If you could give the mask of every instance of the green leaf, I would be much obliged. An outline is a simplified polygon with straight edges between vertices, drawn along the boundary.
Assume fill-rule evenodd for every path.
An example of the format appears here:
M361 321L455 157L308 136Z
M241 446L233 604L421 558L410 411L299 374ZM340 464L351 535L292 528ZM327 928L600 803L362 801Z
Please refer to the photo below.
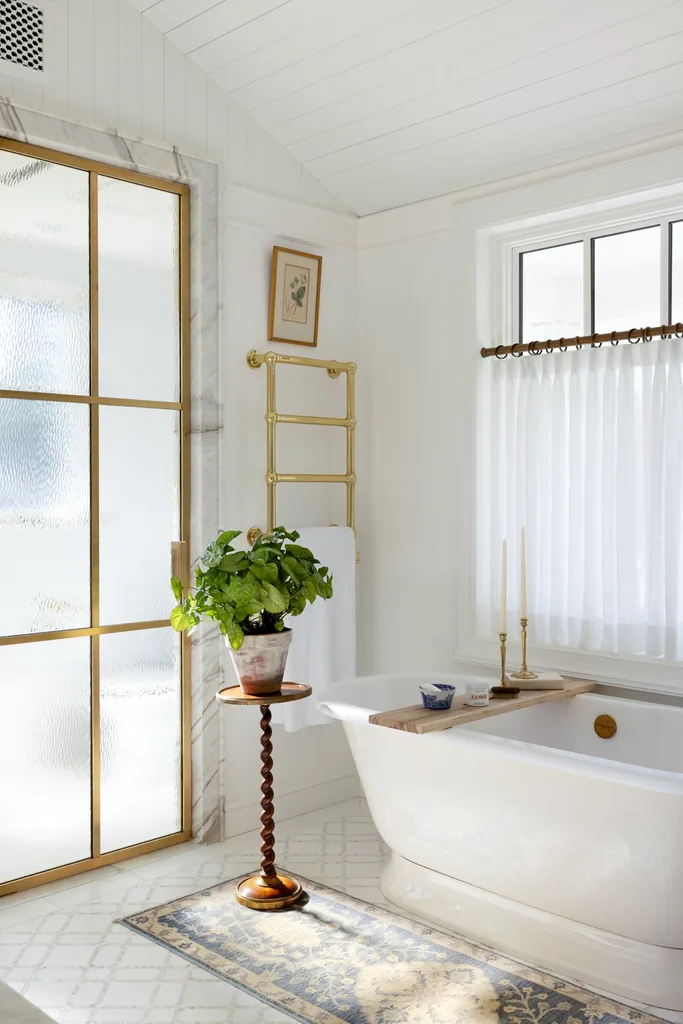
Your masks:
M232 540L241 535L242 531L236 530L222 532L214 543L218 547L223 547L230 544Z
M318 560L314 556L312 552L308 548L295 544L286 544L285 548L288 554L293 556L298 559L307 559L317 564Z
M235 573L249 568L250 562L246 553L242 551L236 551L222 557L218 564L218 568L222 571L228 573Z
M301 582L307 577L308 573L292 555L287 555L281 559L281 563L293 579L297 582Z
M226 634L232 648L237 651L241 648L244 640L244 633L240 626L236 622L232 622L226 625Z
M252 552L252 561L261 563L270 561L271 556L273 555L273 548L263 545L259 548L255 548Z
M193 617L188 613L184 609L180 604L172 610L170 617L170 621L173 628L176 632L180 632L190 627L193 623Z
M223 556L223 552L222 548L218 546L216 542L212 542L207 547L200 560L203 564L211 568L217 566Z
M287 600L281 592L273 585L266 583L260 593L260 597L262 601L264 609L272 614L278 614L287 610Z
M250 602L237 606L235 610L234 617L236 622L241 622L253 616L261 614L262 608L260 601L250 601Z
M178 577L173 576L171 579L171 587L174 595L177 601L181 601L183 593L183 587L182 583Z
M314 603L318 594L318 589L313 579L307 579L302 585L301 589L304 596L310 603Z
M281 618L280 620L276 621L274 625L275 630L279 632L283 631L285 627L284 622Z
M258 562L252 563L250 572L254 579L261 583L265 582L276 583L278 576L278 566L274 563L265 564Z
M212 618L217 618L218 622L222 623L226 626L234 620L234 609L228 605L225 605L221 608L212 608L211 611L206 613L211 615Z
M229 590L230 596L233 602L238 605L247 603L253 600L257 591L257 585L249 580L234 576L230 578Z
M292 596L290 608L290 615L295 616L300 615L305 609L307 604L306 599L302 593L300 593Z
M271 535L280 539L287 539L293 542L299 539L300 535L297 531L288 532L283 526L278 526L273 531Z

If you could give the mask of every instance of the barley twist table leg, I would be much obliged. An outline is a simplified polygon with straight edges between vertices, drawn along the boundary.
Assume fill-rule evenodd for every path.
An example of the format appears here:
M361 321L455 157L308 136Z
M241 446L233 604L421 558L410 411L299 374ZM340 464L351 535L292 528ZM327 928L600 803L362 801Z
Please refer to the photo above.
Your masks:
M261 705L262 716L260 724L262 732L261 739L262 750L261 755L262 766L261 773L263 781L261 787L263 796L261 802L262 812L260 820L262 824L261 833L262 844L261 849L262 858L261 867L261 875L264 880L272 881L277 877L274 868L275 854L273 788L272 790L273 774L271 713L269 705Z
M240 882L236 890L236 897L239 903L252 909L261 910L275 910L290 906L298 901L302 895L302 888L299 882L283 874L278 874L275 868L274 808L273 799L273 773L271 711L269 705L261 705L261 773L262 779L261 850L262 858L260 872Z

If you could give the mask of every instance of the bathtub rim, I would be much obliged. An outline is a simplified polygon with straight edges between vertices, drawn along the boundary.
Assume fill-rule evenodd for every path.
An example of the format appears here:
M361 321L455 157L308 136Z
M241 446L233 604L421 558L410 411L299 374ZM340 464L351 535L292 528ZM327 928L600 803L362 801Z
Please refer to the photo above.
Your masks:
M575 773L669 794L683 796L683 772L675 772L601 757L529 741L497 736L469 728L467 724L455 726L450 729L421 736L400 730L388 730L384 727L368 723L368 716L382 710L329 698L316 704L319 711L329 717L341 721L344 727L362 725L375 730L379 729L423 741L452 743L456 738L459 745L488 748L493 752L544 767L563 767ZM373 681L385 681L391 678L410 681L424 680L427 674L421 673L391 673L354 677L341 681L338 686L355 683L372 685ZM612 704L628 701L639 706L661 708L668 705L656 704L630 698L589 692L570 699L608 702ZM474 673L429 673L429 678L439 681L450 681L473 677ZM672 709L683 715L683 709L671 704Z

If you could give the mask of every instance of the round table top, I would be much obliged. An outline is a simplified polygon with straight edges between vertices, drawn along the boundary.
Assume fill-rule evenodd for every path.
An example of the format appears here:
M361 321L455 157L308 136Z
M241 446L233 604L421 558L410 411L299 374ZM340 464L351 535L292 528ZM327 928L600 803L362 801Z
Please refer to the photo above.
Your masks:
M238 705L252 705L261 706L289 702L305 698L311 695L312 687L301 683L283 682L280 691L276 693L250 696L244 694L239 685L222 689L216 693L216 699L222 703Z

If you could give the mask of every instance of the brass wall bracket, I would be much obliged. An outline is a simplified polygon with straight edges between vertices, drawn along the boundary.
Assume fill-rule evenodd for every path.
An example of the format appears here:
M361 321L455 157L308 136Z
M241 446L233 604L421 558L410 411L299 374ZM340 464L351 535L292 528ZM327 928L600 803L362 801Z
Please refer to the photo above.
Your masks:
M311 358L282 354L271 351L262 353L253 348L247 353L246 362L251 369L258 369L265 365L267 373L265 418L267 435L266 450L267 521L266 532L270 532L276 526L276 489L278 483L343 483L346 487L346 513L347 525L355 532L355 488L356 484L355 463L355 375L357 367L355 363ZM342 474L298 474L278 473L276 466L276 425L283 424L340 427L346 431L346 472ZM346 417L320 417L278 413L276 409L276 367L278 363L306 367L325 369L331 378L338 378L342 373L346 374ZM247 534L248 541L253 545L260 532L258 527L252 527Z

